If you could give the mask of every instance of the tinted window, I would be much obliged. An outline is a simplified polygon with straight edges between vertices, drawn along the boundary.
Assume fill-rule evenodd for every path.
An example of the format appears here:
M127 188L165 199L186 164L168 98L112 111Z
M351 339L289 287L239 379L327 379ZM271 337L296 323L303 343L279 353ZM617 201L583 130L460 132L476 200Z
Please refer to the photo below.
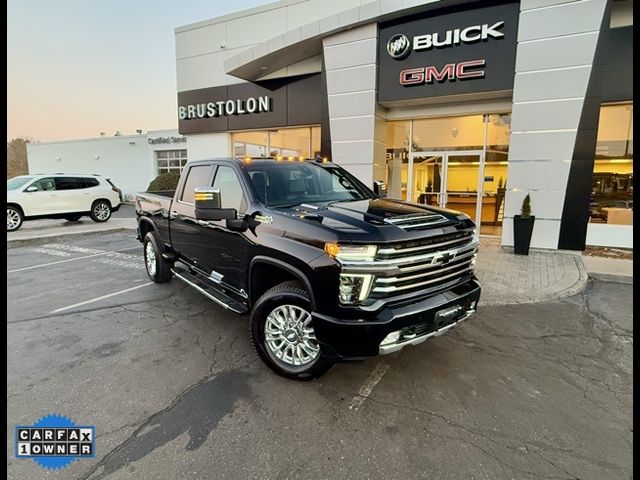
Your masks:
M99 186L99 181L95 178L83 178L79 180L81 180L83 185L82 188L89 188Z
M212 166L206 165L194 166L189 169L185 182L181 198L181 201L189 203L194 203L194 189L198 187L208 187L209 183L210 173L212 169Z
M257 161L246 167L258 198L268 206L291 206L306 203L318 202L351 201L374 198L373 193L344 169L333 167L323 167L313 162L264 163Z
M33 183L30 187L36 187L38 191L51 191L56 190L56 186L54 178L43 178Z
M221 208L233 208L240 212L244 212L246 208L241 184L235 172L232 168L225 166L220 166L217 171L213 184L213 188L220 190L222 203Z
M83 188L83 183L81 182L85 179L81 179L73 177L56 177L55 180L56 186L56 190L71 190Z

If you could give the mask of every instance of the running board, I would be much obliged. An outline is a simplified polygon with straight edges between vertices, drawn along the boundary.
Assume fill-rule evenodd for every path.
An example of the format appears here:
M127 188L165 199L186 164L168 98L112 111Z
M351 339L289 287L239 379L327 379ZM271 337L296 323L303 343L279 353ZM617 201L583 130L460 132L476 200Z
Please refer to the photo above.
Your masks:
M223 307L236 313L243 314L247 312L248 308L244 305L236 301L208 284L196 275L181 267L174 267L172 270L175 276L195 289L211 300Z

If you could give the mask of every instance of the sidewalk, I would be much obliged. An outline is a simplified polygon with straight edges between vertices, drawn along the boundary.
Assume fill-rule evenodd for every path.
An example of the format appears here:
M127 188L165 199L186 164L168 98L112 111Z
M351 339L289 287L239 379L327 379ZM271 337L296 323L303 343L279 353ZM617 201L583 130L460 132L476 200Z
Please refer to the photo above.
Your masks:
M540 302L572 295L582 290L587 285L587 273L579 253L530 250L528 256L516 255L501 248L499 239L482 238L477 261L477 273L482 285L481 305L502 305Z

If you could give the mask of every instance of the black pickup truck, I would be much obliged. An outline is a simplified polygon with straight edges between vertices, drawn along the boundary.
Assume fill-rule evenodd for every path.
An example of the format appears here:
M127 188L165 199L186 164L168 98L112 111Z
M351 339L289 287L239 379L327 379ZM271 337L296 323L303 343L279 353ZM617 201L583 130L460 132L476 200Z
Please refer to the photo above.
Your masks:
M387 199L377 183L373 191L344 169L326 160L263 158L218 159L188 162L175 192L138 193L136 203L138 226L137 237L142 243L148 276L155 282L165 282L176 276L221 306L239 314L249 314L252 341L260 357L274 371L289 378L308 379L323 375L336 361L353 360L392 352L442 334L470 317L476 310L481 288L473 272L478 246L474 222L464 213Z

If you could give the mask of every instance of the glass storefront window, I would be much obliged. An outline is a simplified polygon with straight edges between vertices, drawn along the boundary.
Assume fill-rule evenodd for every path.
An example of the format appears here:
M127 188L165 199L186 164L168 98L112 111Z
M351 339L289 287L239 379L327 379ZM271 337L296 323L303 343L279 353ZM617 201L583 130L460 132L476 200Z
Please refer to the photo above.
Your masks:
M590 200L590 223L633 225L633 104L602 105L600 110L600 114L592 182L592 192Z
M253 131L237 132L232 134L233 156L239 157L244 156L259 157L278 156L276 155L314 157L320 154L321 132L319 127L305 127L301 128L287 128L265 131Z
M410 129L410 121L392 121L387 123L387 135L385 165L374 165L375 180L383 180L387 186L387 195L391 198L406 200L408 175L408 160Z
M481 150L484 142L484 124L482 115L474 115L472 116L448 117L418 120L413 120L413 138L412 151L469 150Z
M260 157L266 157L267 155L268 136L266 131L249 131L245 132L232 133L233 155L237 157L243 156Z

